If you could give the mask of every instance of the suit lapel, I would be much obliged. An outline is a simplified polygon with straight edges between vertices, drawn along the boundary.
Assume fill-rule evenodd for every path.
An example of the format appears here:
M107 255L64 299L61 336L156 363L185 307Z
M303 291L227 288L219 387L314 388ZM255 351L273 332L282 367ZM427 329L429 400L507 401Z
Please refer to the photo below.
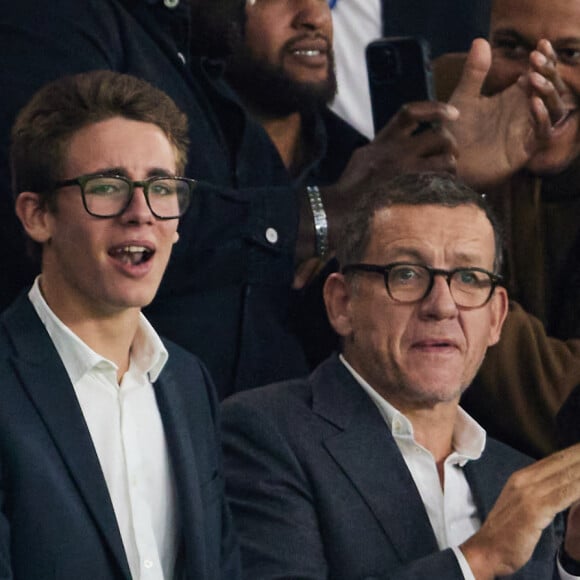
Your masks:
M403 562L415 560L428 555L439 549L421 498L403 459L386 424L375 405L346 369L337 359L332 359L314 376L313 395L313 411L339 428L337 434L327 438L324 445L372 511Z
M505 484L514 471L529 464L531 460L522 455L517 457L514 451L499 444L488 438L485 450L480 459L468 462L464 469L466 477L472 491L481 521L484 521L493 507Z
M187 578L201 578L205 576L205 545L203 513L198 472L195 461L196 453L193 446L190 426L195 409L184 400L179 384L188 384L188 378L183 378L180 383L171 368L171 357L158 381L154 385L157 400L163 423L172 465L177 495L177 509L181 523L181 541L185 549Z
M90 513L126 578L130 579L130 573L115 515L102 472L90 435L72 385L58 354L27 297L23 296L4 314L3 321L8 336L14 347L13 363L24 388L35 406L64 462L70 477L75 483L88 508Z

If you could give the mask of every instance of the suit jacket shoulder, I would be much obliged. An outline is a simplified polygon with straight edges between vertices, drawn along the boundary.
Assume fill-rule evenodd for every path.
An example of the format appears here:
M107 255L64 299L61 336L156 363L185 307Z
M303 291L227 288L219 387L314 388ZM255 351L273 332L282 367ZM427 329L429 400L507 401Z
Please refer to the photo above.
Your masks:
M65 369L47 333L27 297L23 295L0 317L0 534L0 578L93 578L130 579L130 574L108 489L81 409ZM154 386L172 464L180 519L184 579L237 579L239 575L238 550L228 508L225 502L219 435L218 410L210 379L196 358L169 343L170 359Z
M234 396L223 403L225 461L228 495L239 532L245 573L252 580L276 578L280 574L312 580L327 578L350 580L369 578L403 580L427 577L451 579L463 577L453 552L439 549L418 491L388 428L375 405L334 356L324 363L308 378L278 384ZM492 507L505 481L514 470L528 463L529 459L495 441L490 441L482 462L474 462L466 476L474 489L482 520ZM544 579L552 576L555 546L550 528L530 566L513 578Z
M417 491L377 409L337 359L330 359L319 367L310 377L238 394L223 404L224 440L227 492L240 538L244 573L251 580L276 578L283 574L293 578L338 580L372 578L412 579L424 574L439 578L463 578L456 560L450 549L438 553L436 541Z

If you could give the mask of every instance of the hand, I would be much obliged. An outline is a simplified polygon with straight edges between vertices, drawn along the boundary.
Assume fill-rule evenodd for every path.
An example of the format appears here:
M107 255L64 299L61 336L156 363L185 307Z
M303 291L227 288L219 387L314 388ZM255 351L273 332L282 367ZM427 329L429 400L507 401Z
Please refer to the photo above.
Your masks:
M426 101L405 104L369 144L356 150L353 154L339 181L335 184L321 189L329 225L329 238L331 247L335 247L336 237L344 216L351 211L356 199L363 191L367 191L385 182L402 173L426 171L446 171L455 173L457 149L455 139L446 126L458 118L459 114L455 108L443 103ZM430 123L430 127L416 131L424 123Z
M449 102L460 111L459 120L449 126L456 139L459 152L457 171L460 177L475 188L485 188L499 183L512 175L524 166L530 158L536 148L536 119L532 110L529 83L517 82L493 96L482 96L481 91L486 77L491 66L491 49L489 43L482 39L476 39L473 43L465 64L461 79ZM543 103L541 98L534 101L537 109Z
M438 102L423 101L405 104L382 130L377 134L371 143L355 151L336 186L344 190L374 187L400 174L430 170L455 172L455 158L457 151L454 136L444 127L459 117L454 107ZM422 124L431 123L431 127L416 132Z
M536 137L540 141L549 139L553 127L557 126L559 122L565 118L568 110L564 95L571 93L557 71L557 56L549 40L544 39L539 41L536 49L530 54L530 73L519 81L521 86L527 89L532 99L532 110L536 123Z
M555 125L565 116L567 109L563 99L563 95L569 92L557 69L557 56L551 44L548 40L543 39L539 41L537 48L530 54L530 70L529 79L530 87L536 92L537 96L542 102L549 115L550 124Z
M557 513L566 509L580 500L580 443L554 454L512 474L494 506L479 531L466 541L461 548L477 580L482 580L515 573L519 569L529 560L539 540L543 530L550 524ZM578 553L578 546L571 548L571 556L576 557ZM576 529L578 522L574 521L573 535L576 540ZM580 516L575 509L574 520Z

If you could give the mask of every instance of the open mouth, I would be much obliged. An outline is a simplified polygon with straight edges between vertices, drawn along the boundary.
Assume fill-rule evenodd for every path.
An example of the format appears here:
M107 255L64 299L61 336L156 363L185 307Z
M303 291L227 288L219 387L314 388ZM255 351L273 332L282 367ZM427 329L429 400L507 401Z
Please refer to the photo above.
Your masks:
M302 37L289 43L287 47L288 53L299 58L311 58L313 59L326 58L329 51L329 43L326 38L318 37Z
M558 136L560 132L564 132L571 123L576 120L579 112L579 108L575 105L569 105L570 108L552 125L552 137Z
M292 54L302 57L317 57L322 55L326 53L322 51L315 49L297 49L292 51Z
M555 123L553 124L553 128L556 129L566 124L569 119L576 113L577 113L578 109L570 109Z
M125 264L136 266L143 264L149 261L153 255L154 251L144 246L136 245L126 245L112 250L108 253L114 258Z

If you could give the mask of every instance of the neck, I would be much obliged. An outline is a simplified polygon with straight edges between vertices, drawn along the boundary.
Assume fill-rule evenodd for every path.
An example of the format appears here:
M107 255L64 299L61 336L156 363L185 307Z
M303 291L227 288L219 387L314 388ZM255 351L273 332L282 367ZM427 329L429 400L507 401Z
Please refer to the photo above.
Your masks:
M275 146L286 168L292 173L302 165L304 156L302 136L302 116L298 111L284 117L271 117L261 116L256 114L255 116L268 134Z
M131 348L139 325L140 311L138 307L104 311L97 309L94 304L89 307L82 303L71 301L61 301L58 296L52 296L50 291L46 292L41 280L41 290L48 305L61 322L67 327L95 352L113 362L118 366L118 372L117 376L119 383L129 367Z
M450 402L438 403L434 406L429 408L403 408L397 407L409 420L413 426L413 430L416 442L431 453L435 461L442 488L444 488L444 462L453 450L453 436L458 410L458 400Z
M61 319L65 325L93 350L105 358L115 363L118 368L117 377L119 384L124 374L129 369L131 349L137 331L140 311L137 309L129 311L124 311L118 315L105 318L88 318L78 321L73 318Z

